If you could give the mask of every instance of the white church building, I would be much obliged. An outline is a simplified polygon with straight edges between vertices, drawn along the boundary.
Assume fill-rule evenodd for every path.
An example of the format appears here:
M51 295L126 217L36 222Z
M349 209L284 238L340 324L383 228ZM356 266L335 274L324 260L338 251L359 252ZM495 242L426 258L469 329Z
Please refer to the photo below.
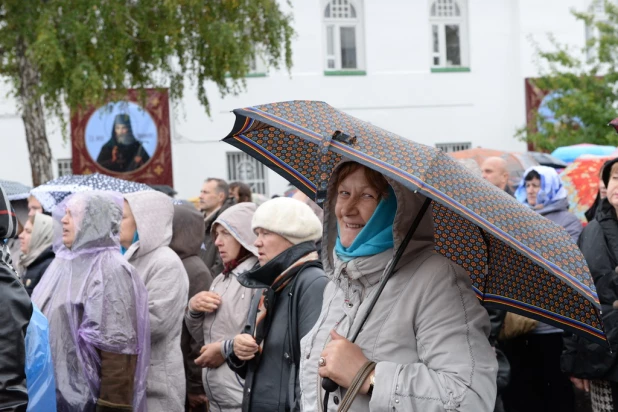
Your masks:
M214 84L208 85L211 113L210 118L198 101L194 90L188 89L183 101L171 103L171 130L174 185L181 199L198 195L202 181L208 177L219 177L232 181L242 178L264 195L282 194L288 185L285 180L220 140L228 134L234 123L233 109L278 101L295 100L321 100L352 115L408 138L449 151L480 147L525 152L526 144L514 138L516 130L524 125L526 120L524 79L538 75L534 44L549 48L548 33L552 34L559 42L582 48L586 40L587 28L573 17L571 10L585 11L593 7L590 0L304 0L292 2L293 26L296 32L293 42L293 67L289 70L266 70L258 60L246 82L246 88L240 95L221 97ZM2 95L0 100L1 178L32 184L24 128L16 104ZM48 132L56 176L71 172L71 143L64 140L56 125L50 122Z

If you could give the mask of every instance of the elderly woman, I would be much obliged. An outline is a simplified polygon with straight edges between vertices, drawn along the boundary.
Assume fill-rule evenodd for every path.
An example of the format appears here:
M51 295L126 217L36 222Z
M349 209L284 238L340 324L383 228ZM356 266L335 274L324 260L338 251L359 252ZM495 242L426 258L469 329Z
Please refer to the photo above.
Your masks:
M145 410L146 377L149 361L149 328L147 294L144 284L119 252L119 233L122 215L122 198L106 192L85 192L72 195L55 208L54 215L54 247L56 257L31 297L49 321L50 343L57 387L57 411L88 411Z
M511 381L504 394L504 403L507 410L532 412L537 411L558 410L566 412L575 410L575 395L569 377L562 372L560 362L563 345L563 330L538 322L531 331L504 342L503 347L511 365ZM582 231L582 225L579 219L568 210L569 206L566 190L563 186L557 173L552 167L536 166L527 170L515 194L518 201L565 229L576 243Z
M33 290L39 282L44 273L55 257L52 246L53 232L53 219L47 215L41 214L36 214L28 218L21 235L19 235L21 255L20 264L22 267L22 280L29 295L32 295Z
M209 291L198 293L189 302L189 310L185 318L185 322L195 339L203 344L202 353L196 360L196 364L203 367L203 379L204 387L211 411L241 411L243 395L243 380L227 366L226 360L231 354L232 339L243 330L252 298L256 290L244 288L238 281L238 276L252 269L258 263L257 250L253 244L257 238L251 229L251 221L256 209L255 203L244 202L226 209L212 224L212 235L220 256L224 265L224 270L214 280Z
M493 411L496 394L497 359L487 339L490 326L488 316L471 289L471 282L467 273L451 261L435 252L431 208L424 214L393 275L388 282L354 343L347 340L359 327L389 263L393 258L425 199L379 173L354 162L346 162L339 166L332 175L325 204L323 259L325 270L331 281L326 288L320 316L315 327L301 342L301 388L303 411L337 410L356 377L359 388L349 411L415 411L432 412L455 411L486 412ZM327 397L321 384L322 378L329 378L340 387Z
M289 198L277 198L263 203L256 211L250 226L257 236L254 244L258 253L259 267L238 277L239 282L247 288L263 289L253 297L244 333L235 336L232 346L233 353L227 359L229 366L245 378L245 383L242 410L256 412L298 411L300 407L299 377L300 349L300 340L309 333L317 320L322 302L322 293L327 282L315 248L315 241L321 236L322 226L317 217L305 203Z

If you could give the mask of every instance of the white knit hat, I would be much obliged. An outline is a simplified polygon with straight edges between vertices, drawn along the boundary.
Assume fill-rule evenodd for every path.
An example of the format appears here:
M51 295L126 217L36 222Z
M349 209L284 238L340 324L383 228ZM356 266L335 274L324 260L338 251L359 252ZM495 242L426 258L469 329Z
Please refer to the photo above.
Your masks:
M322 237L322 225L318 218L308 205L298 200L284 197L280 197L267 201L258 207L253 217L251 227L254 232L258 227L280 235L295 245L307 241L316 241Z

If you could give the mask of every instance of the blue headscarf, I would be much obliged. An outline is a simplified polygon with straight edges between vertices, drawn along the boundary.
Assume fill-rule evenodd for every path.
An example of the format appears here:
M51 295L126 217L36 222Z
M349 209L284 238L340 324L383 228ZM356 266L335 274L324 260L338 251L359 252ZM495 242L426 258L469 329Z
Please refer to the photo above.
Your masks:
M397 209L397 201L396 196L390 184L387 197L382 198L370 219L354 240L352 244L347 248L342 245L338 236L336 241L335 250L339 258L346 262L358 257L375 255L394 247L393 228L394 219Z
M133 241L132 239L132 244L136 243L139 239L139 236L137 230L136 230L134 234ZM121 253L124 255L127 251L129 249L124 248L121 244Z
M521 203L528 205L525 184L525 178L530 172L534 170L540 175L541 187L537 197L537 203L534 208L544 207L563 199L567 199L567 193L556 170L550 167L544 166L535 166L526 170L524 174L521 182L515 193L516 199Z

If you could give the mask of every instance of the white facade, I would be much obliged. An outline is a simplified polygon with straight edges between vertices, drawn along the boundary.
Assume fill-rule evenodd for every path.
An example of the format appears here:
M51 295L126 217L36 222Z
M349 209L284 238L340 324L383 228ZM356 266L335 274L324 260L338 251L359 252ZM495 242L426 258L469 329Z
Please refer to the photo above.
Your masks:
M558 41L582 48L585 41L585 27L570 14L571 9L586 10L591 0L435 0L444 3L457 2L463 16L463 26L456 28L462 40L460 69L470 71L444 72L433 60L439 53L433 50L431 0L334 0L338 5L349 2L357 8L354 24L360 25L355 34L357 66L365 75L331 75L327 55L328 34L324 18L325 0L296 1L293 8L295 35L293 46L293 67L290 72L272 70L264 77L246 78L247 88L241 95L221 98L214 84L208 87L212 117L206 115L193 90L188 89L185 98L171 110L174 185L181 198L196 196L205 177L228 178L227 153L236 149L218 141L227 135L234 123L232 109L272 102L299 99L322 100L352 115L424 144L469 143L473 146L525 152L527 145L513 138L515 131L525 123L524 78L538 75L532 40L547 46L547 34L552 33ZM0 161L3 166L0 178L30 184L31 178L24 129L14 101L5 99L0 102L1 151ZM51 124L48 132L56 169L58 159L71 159L70 142L63 140L57 128ZM282 194L288 183L270 171L267 175L267 194ZM344 59L338 58L339 69L343 61L352 64L348 54ZM343 34L349 47L350 30ZM442 50L443 64L446 55Z

